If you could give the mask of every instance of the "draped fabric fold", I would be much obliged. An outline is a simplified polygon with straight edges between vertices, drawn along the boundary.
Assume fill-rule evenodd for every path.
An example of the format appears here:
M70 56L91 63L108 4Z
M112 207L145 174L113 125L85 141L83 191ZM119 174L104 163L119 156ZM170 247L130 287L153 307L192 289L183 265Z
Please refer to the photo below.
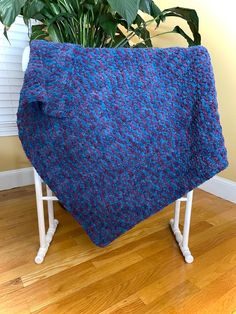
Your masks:
M39 40L31 42L30 60L25 74L17 117L19 136L27 156L41 177L45 181L65 207L82 226L96 245L105 246L141 221L149 217L227 167L226 151L219 118L213 70L208 52L202 45L188 48L143 49L117 48L85 48L72 44L53 43Z

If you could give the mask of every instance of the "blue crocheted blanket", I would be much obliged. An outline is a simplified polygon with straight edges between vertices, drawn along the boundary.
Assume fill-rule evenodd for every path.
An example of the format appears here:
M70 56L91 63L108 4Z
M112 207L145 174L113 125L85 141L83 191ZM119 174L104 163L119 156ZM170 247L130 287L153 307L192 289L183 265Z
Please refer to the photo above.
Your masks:
M18 113L18 121L19 135L26 154L41 177L45 181L65 207L82 226L96 245L105 246L139 222L156 213L163 208L227 167L227 158L218 113L214 78L210 58L206 49L201 46L186 48L144 49L114 48L85 48L72 44L51 43L44 41L32 41L31 46L30 61L25 74Z

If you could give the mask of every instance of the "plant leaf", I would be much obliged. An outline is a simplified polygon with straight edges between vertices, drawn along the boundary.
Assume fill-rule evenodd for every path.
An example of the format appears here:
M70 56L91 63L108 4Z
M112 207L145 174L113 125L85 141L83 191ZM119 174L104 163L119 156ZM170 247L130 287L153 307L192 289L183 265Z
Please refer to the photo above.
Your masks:
M30 1L27 1L23 8L23 14L24 18L28 19L33 18L44 8L45 4L40 0L34 0Z
M4 25L4 32L3 33L5 37L8 41L10 43L7 32L7 29Z
M15 20L16 17L20 14L21 8L25 5L26 1L27 0L1 0L0 3L0 14L2 22L5 26L10 27Z
M152 1L151 4L151 8L150 15L154 17L155 18L161 14L161 11L157 5Z
M152 47L152 42L150 37L150 33L147 29L146 27L146 23L140 15L137 15L137 16L134 22L139 26L136 28L133 27L131 28L132 30L138 37L143 39L146 47ZM139 47L141 47L140 45Z
M128 26L130 26L134 20L137 14L139 8L140 0L107 0L111 7L113 11L115 11L124 18L127 22Z
M111 13L106 13L108 14L104 14L99 17L99 23L100 25L107 34L113 38L114 38L117 28L118 22L119 21L115 19Z
M183 31L184 30L179 27L179 26L175 26L175 27L172 31L173 33L177 33L184 37L188 43L189 46L194 46L195 44L193 40Z
M147 48L147 46L143 43L139 43L135 45L134 44L133 48Z
M45 29L45 25L32 25L32 32L30 37L30 41L38 39L43 39L48 36L48 35Z
M187 21L188 24L192 32L194 40L193 39L194 45L200 45L201 43L201 37L199 33L199 19L197 14L195 10L191 9L178 7L173 7L175 8L171 8L163 10L162 13L163 18L170 16L179 17Z
M61 40L60 33L54 24L51 24L47 29L49 35L51 40L54 42L64 42Z
M111 47L117 48L124 47L130 47L129 41L128 40L126 36L122 33L118 34L120 35L115 36L114 41L113 39Z
M154 0L140 0L140 2L139 9L145 13L146 13L150 15L155 18L161 14L161 11L153 1Z
M140 2L139 9L144 12L150 14L150 2L153 0L140 0Z

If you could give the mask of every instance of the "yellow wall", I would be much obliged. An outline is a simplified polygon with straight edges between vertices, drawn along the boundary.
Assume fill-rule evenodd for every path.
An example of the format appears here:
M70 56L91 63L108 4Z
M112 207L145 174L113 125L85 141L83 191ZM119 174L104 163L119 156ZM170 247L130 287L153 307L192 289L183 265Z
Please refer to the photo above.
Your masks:
M8 137L0 137L0 171L4 171L9 170L27 167L31 166L25 155L21 146L20 139L16 136L10 136Z
M216 85L218 93L219 108L223 130L227 148L230 165L227 169L220 174L223 177L236 181L236 73L236 24L235 20L236 4L235 0L220 1L207 0L209 1L197 0L158 0L157 2L161 9L176 6L182 6L196 9L200 18L200 29L202 36L202 44L207 47L211 55L215 73ZM28 166L29 164L24 154L17 137L0 137L0 171L15 169ZM177 35L173 34L155 38L155 42L158 47L164 47L176 45L186 45L185 41ZM170 22L164 24L163 30L168 30L170 25L173 27L178 24L187 30L185 22L180 23L179 19L170 18Z

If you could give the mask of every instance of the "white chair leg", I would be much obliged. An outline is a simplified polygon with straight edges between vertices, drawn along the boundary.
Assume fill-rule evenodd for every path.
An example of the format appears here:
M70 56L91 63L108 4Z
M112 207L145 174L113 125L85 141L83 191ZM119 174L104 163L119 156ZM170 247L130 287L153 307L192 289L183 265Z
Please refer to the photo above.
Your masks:
M181 201L179 200L177 200L175 205L174 218L175 219L171 219L171 223L173 224L173 231L177 241L179 244L182 240L182 237L181 232L179 228L179 221L180 211Z
M188 246L189 238L190 225L191 217L192 205L193 191L192 191L188 193L187 192L187 197L185 213L185 217L183 231L183 235L182 250L183 254L185 257L185 261L188 263L192 263L194 259L193 260L193 256L192 256Z
M40 243L40 247L35 258L35 263L40 264L42 263L47 252L51 241L56 230L58 222L54 217L52 200L57 200L56 197L50 196L51 190L50 192L48 186L47 189L47 194L49 193L50 194L46 196L48 197L43 197L42 190L42 181L40 177L37 173L35 169L34 170L34 175L35 185L36 197L37 209L38 221L39 235ZM48 202L49 228L47 232L47 234L45 230L45 222L44 211L43 200L47 200Z
M37 212L38 218L38 225L39 233L40 247L38 251L37 255L35 258L35 262L38 264L42 263L43 260L47 250L46 236L45 231L45 227L44 210L42 196L43 196L42 191L42 183L41 179L37 173L35 169L34 170L35 189L36 195Z
M189 249L188 245L189 237L190 225L191 215L192 205L193 191L189 191L191 192L188 192L186 198L184 197L181 198L176 201L174 217L174 219L171 219L170 222L171 229L175 237L181 251L187 263L192 263L194 259ZM185 216L184 220L183 235L181 232L179 228L179 223L180 207L181 201L185 201L186 203Z
M52 196L52 192L48 186L46 184L46 189L48 198L47 203L48 201L48 210L49 228L46 237L47 237L47 241L50 243L52 240L54 234L56 230L58 223L59 223L57 219L54 219L54 212Z

